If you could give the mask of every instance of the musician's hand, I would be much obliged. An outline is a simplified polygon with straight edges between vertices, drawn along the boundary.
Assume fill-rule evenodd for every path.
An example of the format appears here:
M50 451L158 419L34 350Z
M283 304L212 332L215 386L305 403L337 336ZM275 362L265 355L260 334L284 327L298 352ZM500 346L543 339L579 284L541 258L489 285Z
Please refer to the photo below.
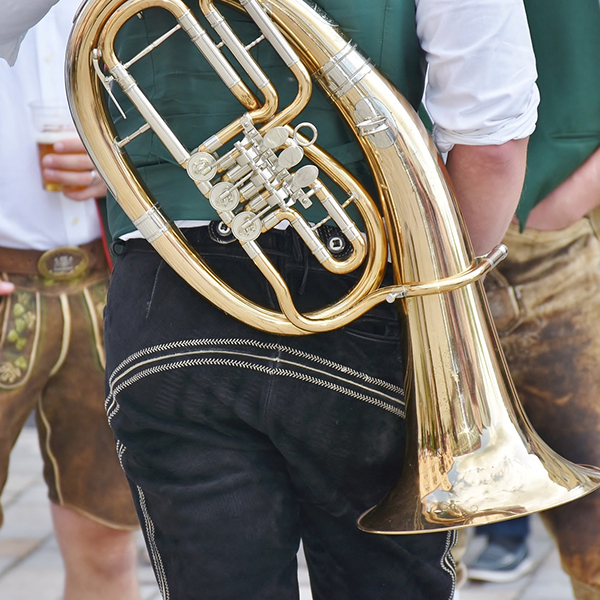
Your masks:
M575 223L600 205L600 148L590 158L565 181L539 203L531 212L526 224L527 228L547 231L564 229Z
M79 138L73 138L54 143L54 152L45 156L41 162L44 169L44 176L51 181L64 184L63 193L72 200L86 200L105 196L107 189L104 183L98 175L91 160Z
M532 209L526 224L526 228L542 231L557 231L567 228L579 220L585 215L578 210L574 210L567 201L562 201L558 195L554 196L550 195Z
M0 296L9 295L13 293L14 289L14 284L10 282L2 280L0 280Z

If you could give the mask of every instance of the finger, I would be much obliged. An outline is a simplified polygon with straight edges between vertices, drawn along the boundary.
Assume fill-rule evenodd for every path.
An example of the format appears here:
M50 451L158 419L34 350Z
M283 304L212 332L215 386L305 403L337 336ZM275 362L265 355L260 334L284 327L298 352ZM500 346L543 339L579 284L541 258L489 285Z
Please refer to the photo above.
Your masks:
M95 171L91 170L78 171L49 169L43 169L44 177L48 180L57 183L63 184L63 186L84 188L96 184L97 180L94 176Z
M68 154L58 154L55 153L44 156L42 163L43 168L48 168L53 170L76 171L90 171L94 169L93 163L88 155L84 153Z
M79 201L84 201L93 198L100 198L106 196L107 189L103 182L101 182L95 185L86 187L85 189L72 189L66 188L63 190L63 194L72 200Z
M0 296L7 295L8 295L14 292L14 284L6 281L0 280Z
M80 153L85 153L85 148L83 143L79 137L74 137L56 142L54 145L54 151L59 154Z
M63 192L66 196L74 200L86 200L92 198L97 198L105 196L107 192L106 186L96 171L92 169L91 171L61 171L50 169L44 169L44 177L48 180L53 182L62 184Z

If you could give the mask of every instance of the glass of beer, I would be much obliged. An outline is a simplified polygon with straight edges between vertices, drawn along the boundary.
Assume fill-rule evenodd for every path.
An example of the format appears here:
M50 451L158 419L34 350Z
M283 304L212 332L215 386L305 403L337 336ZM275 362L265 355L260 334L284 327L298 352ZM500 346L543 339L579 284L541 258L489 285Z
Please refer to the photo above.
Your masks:
M38 150L40 169L42 176L42 183L45 190L53 192L59 192L63 191L63 185L60 183L48 181L43 177L42 159L46 155L54 152L53 145L59 141L78 137L68 107L64 104L53 104L41 102L34 102L29 104L31 112L34 127L36 131L36 139ZM76 188L69 188L73 190Z

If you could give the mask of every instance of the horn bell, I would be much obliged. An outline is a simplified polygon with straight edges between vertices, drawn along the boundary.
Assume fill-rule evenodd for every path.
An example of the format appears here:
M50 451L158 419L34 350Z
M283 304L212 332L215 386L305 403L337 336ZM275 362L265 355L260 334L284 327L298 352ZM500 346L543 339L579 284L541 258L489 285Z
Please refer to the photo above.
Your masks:
M446 295L447 302L440 302L440 296L405 300L403 306L410 324L425 327L425 334L410 340L412 361L407 374L407 442L404 469L396 485L379 504L363 514L358 521L360 529L370 533L391 534L425 533L493 523L552 508L584 496L600 487L600 469L574 464L560 456L546 445L533 429L518 400L484 296L482 283L478 282ZM458 323L464 335L452 339ZM467 307L479 307L479 315L463 310ZM472 294L480 298L473 303Z

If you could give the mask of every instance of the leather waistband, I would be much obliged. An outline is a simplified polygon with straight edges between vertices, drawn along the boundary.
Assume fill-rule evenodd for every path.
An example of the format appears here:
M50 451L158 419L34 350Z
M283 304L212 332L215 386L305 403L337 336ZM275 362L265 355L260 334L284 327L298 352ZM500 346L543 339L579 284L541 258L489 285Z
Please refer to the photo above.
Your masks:
M102 268L108 268L103 242L100 238L89 243L78 246L65 246L46 251L17 249L12 248L0 247L0 272L24 275L39 276L58 281L69 281L83 274Z

